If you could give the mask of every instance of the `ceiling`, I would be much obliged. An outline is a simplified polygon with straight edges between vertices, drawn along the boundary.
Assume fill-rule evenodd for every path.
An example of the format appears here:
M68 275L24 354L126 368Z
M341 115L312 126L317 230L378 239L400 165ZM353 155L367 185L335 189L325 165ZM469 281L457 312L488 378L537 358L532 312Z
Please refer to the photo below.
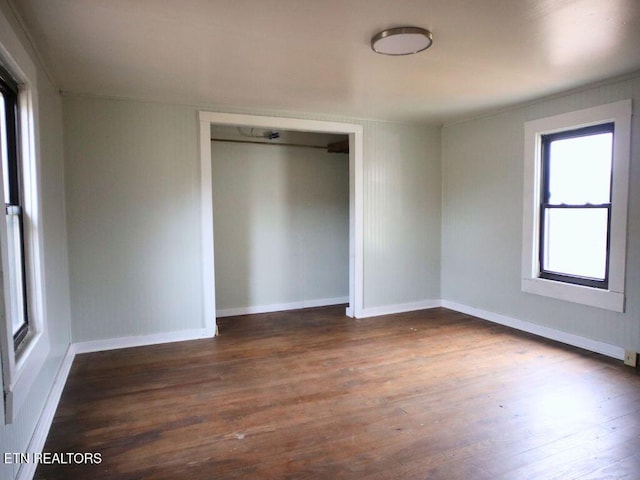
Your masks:
M640 70L640 1L636 0L11 0L57 87L63 91L181 103L289 111L412 122L446 122ZM431 29L435 44L429 49L414 56L392 57L375 54L370 47L370 38L381 29L409 24Z

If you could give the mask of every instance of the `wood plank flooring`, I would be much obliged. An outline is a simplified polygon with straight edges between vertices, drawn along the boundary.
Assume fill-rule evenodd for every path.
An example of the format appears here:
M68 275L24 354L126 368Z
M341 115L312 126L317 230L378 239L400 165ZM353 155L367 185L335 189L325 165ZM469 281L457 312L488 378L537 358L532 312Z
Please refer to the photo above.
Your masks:
M344 318L344 307L323 308L220 319L218 338L81 355L77 356L46 444L44 452L100 452L103 461L98 465L39 465L36 480L237 479L611 479L640 479L640 376L638 371L611 359L541 339L442 308L361 320Z

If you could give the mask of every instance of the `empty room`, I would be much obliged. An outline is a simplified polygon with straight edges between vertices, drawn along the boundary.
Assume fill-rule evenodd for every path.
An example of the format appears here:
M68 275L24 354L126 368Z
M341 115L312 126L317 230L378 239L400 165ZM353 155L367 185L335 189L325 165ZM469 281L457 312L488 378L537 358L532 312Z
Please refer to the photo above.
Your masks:
M0 173L6 220L0 223L0 357L3 392L0 402L0 480L276 479L640 479L640 55L640 3L635 0L325 0L108 0L0 0Z

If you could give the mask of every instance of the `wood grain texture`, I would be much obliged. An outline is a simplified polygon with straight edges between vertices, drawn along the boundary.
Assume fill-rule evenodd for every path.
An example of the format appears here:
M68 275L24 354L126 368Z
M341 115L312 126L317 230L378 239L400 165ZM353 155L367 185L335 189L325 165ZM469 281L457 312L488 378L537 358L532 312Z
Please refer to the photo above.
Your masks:
M640 478L640 374L617 361L541 339L442 308L361 320L346 319L343 306L219 319L219 338L79 355L75 361L44 450L48 452L101 452L103 461L98 465L40 465L35 479L332 479L587 479Z

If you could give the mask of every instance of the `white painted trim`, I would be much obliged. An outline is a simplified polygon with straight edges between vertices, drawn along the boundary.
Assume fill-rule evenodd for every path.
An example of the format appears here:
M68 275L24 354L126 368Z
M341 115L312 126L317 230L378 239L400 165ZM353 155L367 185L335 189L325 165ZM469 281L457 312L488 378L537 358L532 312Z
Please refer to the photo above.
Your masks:
M361 311L357 318L366 318L415 311L440 307L442 304L441 300L437 299L433 299L431 300L426 300L401 304L383 306L367 308Z
M350 279L349 306L346 311L347 316L358 318L364 308L364 143L363 128L360 126L349 134L349 142L354 148L350 148L349 159L349 175L350 193L349 197L350 207L350 231L349 246L350 256L349 265Z
M200 120L201 187L201 250L203 311L205 328L209 331L216 332L215 303L215 273L213 216L212 183L211 139L211 123Z
M364 226L364 198L363 187L364 183L363 126L358 124L279 117L199 111L200 129L201 179L201 212L204 302L207 328L212 323L209 318L215 310L215 292L214 239L212 195L210 125L230 125L259 128L274 128L286 130L327 133L337 133L348 134L350 143L349 166L349 203L350 207L349 258L349 307L346 311L349 316L361 317L364 306L364 269L363 262L364 240L363 230Z
M74 348L76 353L86 353L151 345L209 338L215 337L215 330L207 329L194 329L187 330L146 335L123 337L74 343Z
M522 257L521 264L522 278L521 291L619 312L624 312L624 291L627 215L632 104L631 100L622 101L526 122L524 132L523 236ZM570 129L600 124L606 122L615 122L613 157L612 198L609 270L609 288L606 290L547 280L540 278L538 234L540 221L538 201L540 197L541 181L541 141L542 135Z
M42 452L47 437L51 426L65 385L76 353L75 345L71 344L68 348L57 373L53 384L41 413L26 451L30 453L38 453ZM37 467L37 463L23 463L17 473L16 480L31 480L35 473Z
M620 360L624 360L624 348L551 328L499 314L473 307L445 300L442 300L442 307L486 320L546 338L608 356Z
M630 177L631 133L632 100L626 100L608 106L611 110L615 110L615 126L612 182L613 188L612 193L610 265L609 291L617 292L624 296L625 286L626 248L628 212L628 193ZM624 311L624 307L617 311Z
M525 292L549 297L613 311L618 312L624 312L624 293L578 285L568 284L560 284L554 281L540 278L522 278L521 289Z
M361 125L338 122L303 119L292 117L279 117L244 114L239 114L219 112L213 112L201 111L199 117L201 122L206 122L210 124L242 126L251 126L255 128L277 128L285 130L331 133L342 133L347 134L356 132L358 129L362 130Z
M348 297L337 297L335 298L330 298L277 304L264 305L223 309L219 309L216 313L218 318L225 317L243 315L266 313L293 310L299 309L337 305L348 303L349 299Z

